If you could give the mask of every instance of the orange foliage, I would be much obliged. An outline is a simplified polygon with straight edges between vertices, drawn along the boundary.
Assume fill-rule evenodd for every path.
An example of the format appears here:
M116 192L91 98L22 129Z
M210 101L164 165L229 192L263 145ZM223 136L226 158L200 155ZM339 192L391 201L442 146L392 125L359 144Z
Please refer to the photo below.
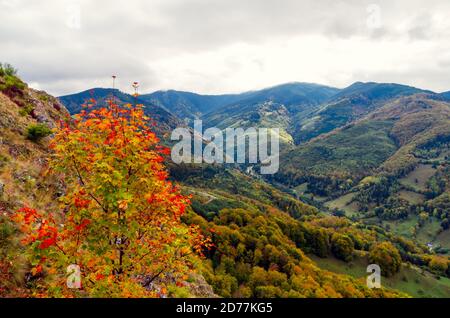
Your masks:
M184 225L180 219L189 203L189 199L181 194L179 188L167 180L168 174L164 166L164 156L168 154L167 148L160 146L158 138L148 127L142 107L128 105L120 107L111 102L108 108L84 111L73 120L66 120L56 132L51 146L54 152L50 160L50 171L61 175L67 189L65 195L60 198L61 207L59 211L41 213L29 207L20 208L13 218L24 234L22 243L28 246L27 255L34 267L33 274L45 274L40 289L37 293L50 296L148 297L158 295L152 285L159 278L159 296L166 293L165 280L178 282L193 268L194 254L199 254L211 244L200 233L197 227ZM80 265L82 277L82 288L78 290L66 288L66 267L72 264Z

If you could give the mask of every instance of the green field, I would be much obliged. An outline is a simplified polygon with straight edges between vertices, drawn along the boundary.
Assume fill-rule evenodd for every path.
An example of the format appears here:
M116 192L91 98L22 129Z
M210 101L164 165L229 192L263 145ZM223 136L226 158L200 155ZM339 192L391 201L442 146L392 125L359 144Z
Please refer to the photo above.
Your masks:
M440 246L444 248L450 248L450 230L439 233L440 228L441 230L440 222L434 218L427 221L419 228L417 232L415 237L413 237L413 229L418 223L418 217L415 215L410 215L407 219L401 220L386 220L382 222L384 228L388 227L387 228L394 234L408 238L418 242L422 244L433 243L434 246Z
M440 222L433 218L432 220L427 222L421 227L417 233L416 239L421 243L424 243L433 242L438 234L438 230L442 227L440 227Z
M402 190L398 192L398 195L400 198L405 200L412 204L418 204L424 202L425 198L425 196L421 194L415 192L404 190Z
M323 175L330 174L343 176L349 176L366 175L368 171L373 170L394 154L397 149L395 142L389 137L389 132L393 125L393 121L364 121L336 132L302 145L285 154L281 163L281 170L285 172L305 173L306 172L311 175Z
M435 244L438 244L444 248L450 249L450 230L446 230L437 235L437 236L434 241Z
M317 201L318 202L324 202L329 199L327 198L329 197L315 195L311 193L306 193L308 187L308 183L304 182L306 183L303 183L293 189L296 194L301 197L302 196L308 199Z
M440 156L435 159L440 162L442 162L440 163L446 162L446 158L450 156L450 150L445 150L447 151L443 151Z
M308 183L305 182L294 188L294 190L298 195L302 195L306 192Z
M331 209L337 208L338 209L342 209L350 203L356 194L357 193L349 193L342 196L337 198L337 199L326 202L325 205L326 206Z
M355 202L351 202L355 196L357 194L355 193L349 193L330 201L329 201L323 204L327 207L332 210L337 209L341 210L345 212L347 217L351 217L357 215L358 213L358 207L356 203Z
M412 238L413 232L412 230L418 222L418 219L416 215L410 215L407 219L397 220L386 220L382 222L384 227L388 226L390 231L395 234L401 236L407 237L408 238Z
M426 190L426 182L435 174L436 170L431 165L425 164L420 164L411 172L406 176L400 179L400 183L406 187L410 187L418 191L422 191Z
M450 298L450 279L443 277L437 278L430 273L424 272L419 268L407 266L403 266L400 272L389 278L383 277L381 279L382 286L404 292L413 297L443 298ZM350 275L356 278L365 278L367 275L366 270L368 263L367 258L358 258L349 263L333 258L320 258L313 255L308 256L321 267L332 272Z

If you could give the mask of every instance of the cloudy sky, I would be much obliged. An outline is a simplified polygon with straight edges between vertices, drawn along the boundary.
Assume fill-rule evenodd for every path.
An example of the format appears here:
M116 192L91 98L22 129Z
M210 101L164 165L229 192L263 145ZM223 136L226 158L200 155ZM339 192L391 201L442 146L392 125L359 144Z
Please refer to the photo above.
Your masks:
M174 89L208 93L241 92L293 81L314 82L343 88L355 81L397 82L437 91L450 91L450 1L446 0L345 0L82 0L0 0L0 61L13 63L19 70L21 76L33 86L57 95L72 93L94 87L109 87L111 74L118 74L118 88L130 92L130 83L138 80L141 84L140 92L149 92L161 89Z

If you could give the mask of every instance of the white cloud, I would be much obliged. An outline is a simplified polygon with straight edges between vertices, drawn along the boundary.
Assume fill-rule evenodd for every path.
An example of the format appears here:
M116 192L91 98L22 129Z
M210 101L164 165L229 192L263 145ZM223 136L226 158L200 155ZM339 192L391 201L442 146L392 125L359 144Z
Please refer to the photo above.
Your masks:
M450 2L446 0L430 0L425 4L419 0L380 1L288 0L109 0L40 0L0 0L0 59L14 64L26 80L56 95L70 93L96 86L109 86L112 73L119 75L119 88L131 91L130 83L136 80L142 83L141 91L173 88L208 93L235 92L253 89L290 81L308 81L342 87L359 80L372 81L399 82L439 91L450 90L450 42L450 22L447 16L450 11Z

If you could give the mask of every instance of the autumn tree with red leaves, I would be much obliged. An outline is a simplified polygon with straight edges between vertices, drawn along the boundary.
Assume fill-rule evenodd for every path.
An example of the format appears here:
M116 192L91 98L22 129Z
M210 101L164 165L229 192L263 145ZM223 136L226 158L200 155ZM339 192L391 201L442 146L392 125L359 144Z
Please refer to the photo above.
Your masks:
M179 284L192 269L196 258L209 243L196 228L183 225L181 218L190 200L181 194L179 188L167 180L168 174L164 165L164 157L170 150L159 145L158 137L148 128L149 118L144 115L142 106L127 105L120 107L111 101L109 107L83 111L72 120L66 120L56 132L51 145L53 152L49 165L50 173L60 174L66 187L65 193L60 199L61 207L59 211L38 212L28 206L16 212L13 218L23 233L22 243L27 246L27 256L33 267L32 274L41 276L38 295L66 297L88 296L101 297L141 297L164 296L168 283ZM67 274L66 269L71 264L78 265L81 270L82 285L80 289L71 289L66 286ZM95 101L91 100L87 107L91 109Z

